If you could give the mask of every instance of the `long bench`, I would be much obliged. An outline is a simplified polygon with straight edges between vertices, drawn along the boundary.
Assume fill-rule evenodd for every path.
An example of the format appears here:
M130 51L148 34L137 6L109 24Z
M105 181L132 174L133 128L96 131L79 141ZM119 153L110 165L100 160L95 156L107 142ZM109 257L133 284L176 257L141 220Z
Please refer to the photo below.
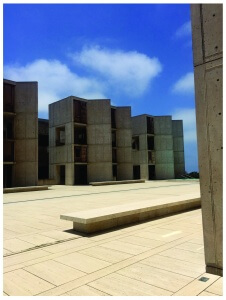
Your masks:
M162 216L170 214L184 211L192 209L199 208L201 205L200 197L197 193L192 195L191 194L187 195L171 197L139 202L120 205L77 212L73 213L69 213L60 215L60 219L71 221L73 222L73 229L79 232L88 233L92 233L119 226L138 222Z
M19 187L7 188L3 188L3 193L13 193L22 192L37 191L48 190L48 187L50 186L29 186L27 187Z
M111 185L122 184L140 183L145 183L145 179L138 179L136 180L128 180L116 181L112 181L96 182L90 182L89 184L93 186Z

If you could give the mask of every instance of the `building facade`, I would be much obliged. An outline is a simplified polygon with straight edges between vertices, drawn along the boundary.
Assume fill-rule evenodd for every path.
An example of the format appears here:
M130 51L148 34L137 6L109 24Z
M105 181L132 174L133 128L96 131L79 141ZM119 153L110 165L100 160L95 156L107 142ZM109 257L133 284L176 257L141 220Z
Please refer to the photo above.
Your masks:
M183 121L174 121L171 116L153 116L144 114L142 115L132 117L132 133L133 175L134 179L142 178L147 180L160 179L166 179L181 178L180 176L184 174L185 170L184 154L183 131Z
M38 179L38 82L16 82L4 79L3 82L3 187L8 187L31 186L37 185Z
M57 184L80 185L95 181L101 181L131 179L133 178L132 167L132 158L131 141L132 137L131 124L131 107L112 107L109 99L97 100L88 100L72 96L66 98L49 105L49 152L50 162L49 167L50 177L56 179Z

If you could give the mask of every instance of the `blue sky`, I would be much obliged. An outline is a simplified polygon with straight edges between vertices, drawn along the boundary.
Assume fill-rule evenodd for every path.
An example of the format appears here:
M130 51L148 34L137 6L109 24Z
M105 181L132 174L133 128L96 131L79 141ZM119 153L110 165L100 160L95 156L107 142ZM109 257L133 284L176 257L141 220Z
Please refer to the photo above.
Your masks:
M197 170L197 150L195 120L195 114L192 49L190 15L190 6L185 4L19 4L4 4L3 9L4 18L3 22L4 40L3 48L4 60L4 78L19 81L39 81L39 117L48 118L48 104L71 95L92 99L110 98L113 105L124 106L128 105L132 106L132 116L144 113L155 115L172 115L174 119L183 119L184 123L185 154L186 168L187 172Z

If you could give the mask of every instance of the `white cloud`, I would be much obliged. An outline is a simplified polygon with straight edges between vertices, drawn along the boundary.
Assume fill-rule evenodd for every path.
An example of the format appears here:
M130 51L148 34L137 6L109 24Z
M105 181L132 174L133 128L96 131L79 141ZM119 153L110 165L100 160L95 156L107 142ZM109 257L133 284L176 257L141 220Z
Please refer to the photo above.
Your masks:
M149 86L151 82L161 71L162 67L157 57L151 58L144 54L134 51L126 52L118 50L101 49L98 45L93 47L85 48L80 52L69 55L74 61L76 63L80 64L102 76L102 78L106 80L110 86L122 91L131 96L141 96Z
M185 108L183 109L179 109L173 112L172 114L172 118L175 120L183 120L184 136L184 140L186 143L195 142L197 141L196 128L196 115L195 108Z
M180 27L179 27L175 33L175 36L176 38L180 38L191 35L191 22L189 21L185 23Z
M81 77L74 73L64 64L57 60L50 60L40 59L32 62L24 66L20 66L6 65L4 68L4 78L16 81L38 81L38 98L39 112L48 112L48 104L56 101L68 96L72 95L85 98L105 98L104 93L105 88L103 84L95 79L89 78Z
M194 92L194 76L193 72L189 72L180 78L173 86L172 90L174 93L178 93L185 94Z

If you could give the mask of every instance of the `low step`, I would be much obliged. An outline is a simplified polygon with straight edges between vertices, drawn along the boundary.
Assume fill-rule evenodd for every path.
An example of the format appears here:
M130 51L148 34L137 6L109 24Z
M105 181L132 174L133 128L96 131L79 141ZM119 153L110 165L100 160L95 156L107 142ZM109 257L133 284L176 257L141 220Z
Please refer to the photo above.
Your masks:
M128 180L116 181L112 181L96 182L90 182L89 184L93 186L109 185L124 184L139 183L145 183L145 179L139 179L137 180Z
M73 222L73 229L79 232L90 233L96 232L111 228L120 226L122 225L134 223L162 216L197 208L200 208L201 204L200 196L197 192L196 194L192 194L180 196L170 197L152 200L138 202L120 205L77 212L73 213L61 214L60 219L71 221Z
M22 192L37 191L48 190L48 187L50 186L29 186L27 187L19 187L7 188L3 188L3 193L11 193Z

